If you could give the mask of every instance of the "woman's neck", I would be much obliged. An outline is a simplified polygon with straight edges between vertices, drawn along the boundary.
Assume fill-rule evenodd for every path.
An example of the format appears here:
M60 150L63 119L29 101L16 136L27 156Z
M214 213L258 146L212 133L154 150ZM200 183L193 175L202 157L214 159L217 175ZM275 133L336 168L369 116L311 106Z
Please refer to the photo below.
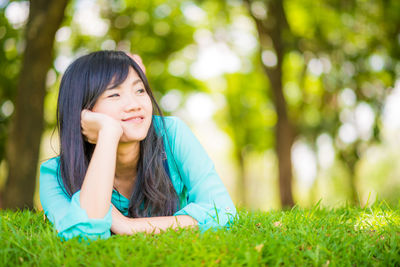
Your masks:
M132 143L123 143L118 145L117 154L116 164L115 177L116 180L133 180L136 175L138 162L140 153L140 141Z

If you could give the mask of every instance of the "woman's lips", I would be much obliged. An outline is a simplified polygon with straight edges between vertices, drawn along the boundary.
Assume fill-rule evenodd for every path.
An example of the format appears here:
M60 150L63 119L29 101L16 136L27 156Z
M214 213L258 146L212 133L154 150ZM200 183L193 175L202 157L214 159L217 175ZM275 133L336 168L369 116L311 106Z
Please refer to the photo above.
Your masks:
M144 118L143 116L132 116L134 117L130 117L126 119L121 120L124 122L139 123L143 122Z

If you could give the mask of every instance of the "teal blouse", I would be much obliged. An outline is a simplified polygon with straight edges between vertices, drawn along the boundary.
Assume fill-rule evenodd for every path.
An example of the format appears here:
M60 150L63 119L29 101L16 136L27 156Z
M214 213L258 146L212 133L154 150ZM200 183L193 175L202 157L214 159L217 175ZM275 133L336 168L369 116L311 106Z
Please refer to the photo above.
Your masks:
M197 139L185 123L176 117L164 117L165 123L165 131L161 124L161 117L153 115L153 121L157 134L163 138L171 181L178 195L181 209L173 215L189 215L198 221L198 227L203 231L212 228L228 226L236 214L236 209L226 189L216 171L213 163ZM89 219L85 210L80 207L79 197L80 191L78 191L70 197L65 192L63 186L58 182L57 175L59 168L59 156L42 163L40 170L40 198L43 209L48 219L54 224L59 236L65 239L81 236L92 239L110 237L110 230L112 222L111 207L103 219ZM129 200L113 189L112 196L112 203L123 215L128 216Z

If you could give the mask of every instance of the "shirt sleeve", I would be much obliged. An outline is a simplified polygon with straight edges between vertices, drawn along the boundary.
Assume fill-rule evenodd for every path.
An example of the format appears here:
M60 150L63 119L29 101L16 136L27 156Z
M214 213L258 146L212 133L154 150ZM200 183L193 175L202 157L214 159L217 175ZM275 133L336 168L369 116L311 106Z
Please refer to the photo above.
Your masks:
M188 198L188 204L173 215L188 215L197 220L200 230L204 231L210 228L217 228L227 226L231 223L236 215L236 209L225 187L216 171L213 163L202 146L187 125L181 120L176 118L176 123L175 134L172 148L174 157L182 180L187 190Z
M58 235L65 240L78 236L89 239L96 239L100 238L105 239L111 236L110 230L112 222L111 209L111 204L109 210L103 219L93 219L89 218L85 210L80 207L80 191L78 191L70 197L64 192L63 188L59 183L57 178L58 164L57 157L42 164L40 168L40 200L44 211L47 217L53 224L58 232Z

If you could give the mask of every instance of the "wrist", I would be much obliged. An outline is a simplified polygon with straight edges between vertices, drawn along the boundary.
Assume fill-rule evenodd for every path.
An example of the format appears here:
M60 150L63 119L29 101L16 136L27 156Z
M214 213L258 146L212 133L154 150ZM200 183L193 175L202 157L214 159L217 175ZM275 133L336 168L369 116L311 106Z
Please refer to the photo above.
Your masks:
M129 234L127 230L127 223L124 217L125 216L114 216L113 214L111 231L116 234L121 235L125 235Z
M100 130L98 134L98 138L101 139L106 139L109 141L114 141L119 142L120 139L122 135L122 130L116 129L112 129L111 127L109 128L105 128Z
M121 221L121 230L122 234L127 235L131 235L136 233L137 232L137 223L134 218L123 217Z

